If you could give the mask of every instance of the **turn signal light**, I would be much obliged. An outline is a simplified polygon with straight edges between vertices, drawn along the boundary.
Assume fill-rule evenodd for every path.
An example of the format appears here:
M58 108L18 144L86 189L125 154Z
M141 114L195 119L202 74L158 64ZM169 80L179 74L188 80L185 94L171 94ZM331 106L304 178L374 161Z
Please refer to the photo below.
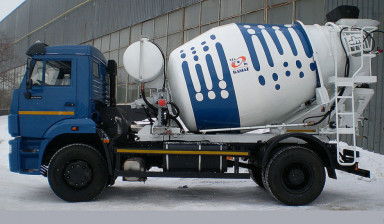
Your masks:
M75 126L74 126L70 129L73 131L78 131L79 129L79 127Z

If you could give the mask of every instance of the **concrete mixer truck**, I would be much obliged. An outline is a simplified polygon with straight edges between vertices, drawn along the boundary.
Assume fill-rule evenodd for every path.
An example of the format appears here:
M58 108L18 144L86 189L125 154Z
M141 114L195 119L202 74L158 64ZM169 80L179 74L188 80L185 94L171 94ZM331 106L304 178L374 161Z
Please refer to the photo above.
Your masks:
M371 73L371 60L378 53L373 44L373 37L379 22L367 19L349 19L340 18L324 25L305 25L299 21L289 25L230 24L211 29L174 50L169 56L167 67L162 51L145 37L128 47L124 55L124 66L129 76L136 80L140 88L140 98L129 105L145 114L146 120L133 120L116 104L115 95L117 66L114 60L107 61L99 50L91 46L50 46L40 43L31 46L26 53L29 57L25 76L20 86L13 94L9 119L9 132L15 138L10 141L9 163L11 172L46 176L54 193L64 200L72 202L92 200L100 194L106 186L113 185L119 176L125 181L144 181L149 177L216 178L250 179L279 201L288 205L305 205L316 199L323 189L326 176L336 179L336 169L364 177L370 177L369 171L359 168L359 154L356 144L356 137L363 112L375 92L369 86L378 80ZM353 141L349 146L340 143L343 136L350 136Z

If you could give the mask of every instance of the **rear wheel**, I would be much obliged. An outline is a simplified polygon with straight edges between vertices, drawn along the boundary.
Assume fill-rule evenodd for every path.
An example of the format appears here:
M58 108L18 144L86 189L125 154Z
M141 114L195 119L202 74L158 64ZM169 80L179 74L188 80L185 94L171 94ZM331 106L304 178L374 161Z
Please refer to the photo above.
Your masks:
M262 178L263 173L262 172L262 168L258 167L254 167L251 169L249 169L249 172L253 181L259 186L264 189L265 189Z
M64 200L72 202L88 201L93 199L102 193L107 184L108 174L106 162L103 156L93 147L83 144L71 144L60 149L51 159L48 169L48 180L52 190L56 195Z
M322 191L325 183L325 175L324 166L320 158L315 153L304 147L300 146L287 146L282 148L271 158L266 167L264 178L265 187L274 198L283 203L289 205L304 205L309 203L316 199Z

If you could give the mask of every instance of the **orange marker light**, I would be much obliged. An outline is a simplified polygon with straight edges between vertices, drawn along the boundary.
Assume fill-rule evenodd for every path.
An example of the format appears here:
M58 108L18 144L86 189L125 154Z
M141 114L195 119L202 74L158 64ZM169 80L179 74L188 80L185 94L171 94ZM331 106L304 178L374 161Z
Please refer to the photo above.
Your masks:
M232 160L233 158L234 157L228 156L227 155L226 160Z
M107 144L111 142L110 141L109 139L103 139L103 143Z
M78 131L79 129L79 127L75 126L74 126L70 129L73 131Z

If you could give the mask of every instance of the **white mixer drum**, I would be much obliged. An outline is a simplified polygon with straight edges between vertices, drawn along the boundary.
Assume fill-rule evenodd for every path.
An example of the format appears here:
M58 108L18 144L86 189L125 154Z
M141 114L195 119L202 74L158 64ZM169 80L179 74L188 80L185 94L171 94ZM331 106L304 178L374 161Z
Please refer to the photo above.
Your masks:
M283 116L295 110L303 103L314 97L317 84L317 67L314 61L312 48L304 30L298 22L293 25L267 25L245 24L231 24L212 29L174 50L170 55L168 67L168 78L173 99L180 109L181 117L188 128L192 131L207 129L239 127L270 124L280 121Z

